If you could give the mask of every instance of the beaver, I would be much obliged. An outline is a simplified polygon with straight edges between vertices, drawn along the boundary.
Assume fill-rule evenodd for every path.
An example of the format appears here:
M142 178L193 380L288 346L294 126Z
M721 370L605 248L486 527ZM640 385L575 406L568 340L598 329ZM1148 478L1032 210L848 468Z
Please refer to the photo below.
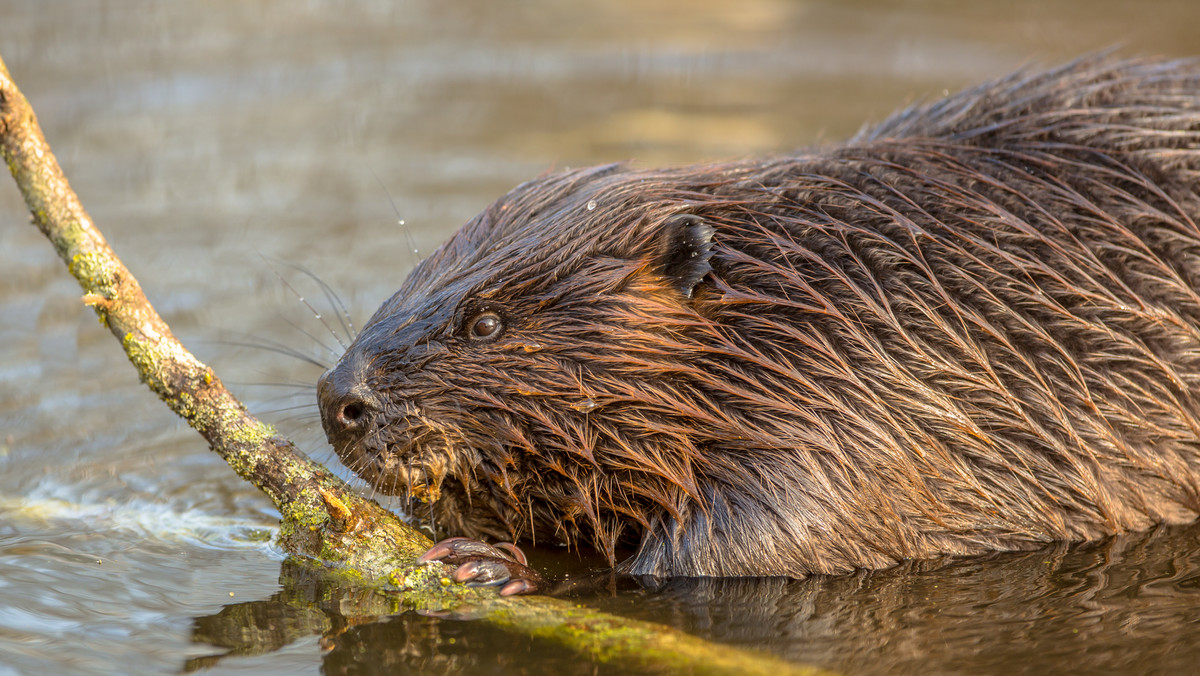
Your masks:
M501 556L475 540L510 539L594 547L625 573L651 576L805 576L886 567L907 559L1024 549L1196 519L1200 503L1200 64L1091 57L1048 71L1027 71L900 112L840 145L762 159L654 170L617 164L549 173L517 187L481 212L415 268L318 384L324 431L344 463L377 490L421 500L439 528L462 537L426 555L476 564ZM637 548L618 565L619 547Z

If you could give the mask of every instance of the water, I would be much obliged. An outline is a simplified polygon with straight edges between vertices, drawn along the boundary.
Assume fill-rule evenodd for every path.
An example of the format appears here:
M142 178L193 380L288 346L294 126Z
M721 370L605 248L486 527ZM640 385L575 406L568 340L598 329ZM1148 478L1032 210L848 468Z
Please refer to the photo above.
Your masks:
M339 347L286 285L292 285L335 323L322 294L292 264L312 270L341 293L358 324L395 288L416 259L506 189L549 168L631 159L644 166L737 157L835 141L896 108L1036 62L1051 63L1117 44L1127 54L1193 55L1200 51L1200 6L1186 2L786 2L779 0L578 3L236 1L185 3L0 0L0 53L38 111L50 141L84 203L176 333L240 395L321 459L330 462L311 403L318 367L239 343L279 343L328 364ZM407 615L369 623L356 615L357 590L328 588L282 566L270 539L276 518L267 502L235 476L140 384L115 343L78 299L78 289L28 220L13 185L0 180L0 505L0 673L170 673L201 668L259 673L357 673L392 670L526 672L592 671L558 649L472 624ZM661 621L713 640L756 647L852 673L1191 671L1200 657L1198 529L1180 528L1126 536L1096 545L962 562L937 562L829 580L684 582L653 591L629 586L584 600L616 613Z

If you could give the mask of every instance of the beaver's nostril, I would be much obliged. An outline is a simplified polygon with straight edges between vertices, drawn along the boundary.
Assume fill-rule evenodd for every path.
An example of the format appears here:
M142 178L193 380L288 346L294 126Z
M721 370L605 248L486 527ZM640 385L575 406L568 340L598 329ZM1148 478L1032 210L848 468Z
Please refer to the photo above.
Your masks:
M323 375L318 383L318 402L324 427L328 438L332 441L336 437L348 432L354 435L361 434L370 424L380 409L379 402L374 392L365 385L351 362L351 366L342 364Z
M367 412L367 406L360 400L353 400L345 403L342 407L337 416L338 422L344 427L348 429L357 427L363 422Z
M332 438L347 432L355 435L363 433L371 422L373 415L378 409L369 394L353 393L345 393L339 398L330 397L327 406L324 410L323 418L327 434Z

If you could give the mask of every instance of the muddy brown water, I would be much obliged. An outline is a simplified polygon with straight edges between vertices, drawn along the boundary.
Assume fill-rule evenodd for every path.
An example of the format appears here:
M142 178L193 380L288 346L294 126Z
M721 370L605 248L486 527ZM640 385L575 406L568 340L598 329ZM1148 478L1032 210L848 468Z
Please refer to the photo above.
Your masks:
M607 3L386 1L348 3L0 0L0 53L39 113L52 146L90 212L179 336L247 401L324 461L330 461L312 403L316 366L241 343L276 344L329 364L337 341L296 297L303 294L333 324L329 303L296 266L312 271L341 294L359 324L395 288L414 262L502 191L548 168L630 159L644 165L739 157L835 141L893 109L1033 63L1054 63L1115 44L1123 54L1200 55L1200 4L1188 2L952 2L616 1ZM354 590L324 588L280 563L271 508L145 390L28 218L12 183L0 180L0 600L0 673L169 673L202 668L222 673L404 672L589 673L594 668L558 649L470 623L407 614L360 624L344 616ZM679 581L655 589L624 585L582 600L615 613L662 622L715 641L759 648L848 673L1194 672L1200 661L1200 527L1127 535L1103 543L957 562L931 562L830 579ZM552 566L579 566L572 557L542 554Z

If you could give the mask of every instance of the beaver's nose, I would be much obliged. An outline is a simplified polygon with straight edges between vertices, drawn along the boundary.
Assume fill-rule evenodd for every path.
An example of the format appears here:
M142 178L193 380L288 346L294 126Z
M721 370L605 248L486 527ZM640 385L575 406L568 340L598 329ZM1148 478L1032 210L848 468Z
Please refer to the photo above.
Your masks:
M355 368L353 361L344 360L326 373L318 380L318 403L324 429L330 442L347 434L362 434L368 427L371 421L379 410L379 401L377 395L364 383L360 369Z

